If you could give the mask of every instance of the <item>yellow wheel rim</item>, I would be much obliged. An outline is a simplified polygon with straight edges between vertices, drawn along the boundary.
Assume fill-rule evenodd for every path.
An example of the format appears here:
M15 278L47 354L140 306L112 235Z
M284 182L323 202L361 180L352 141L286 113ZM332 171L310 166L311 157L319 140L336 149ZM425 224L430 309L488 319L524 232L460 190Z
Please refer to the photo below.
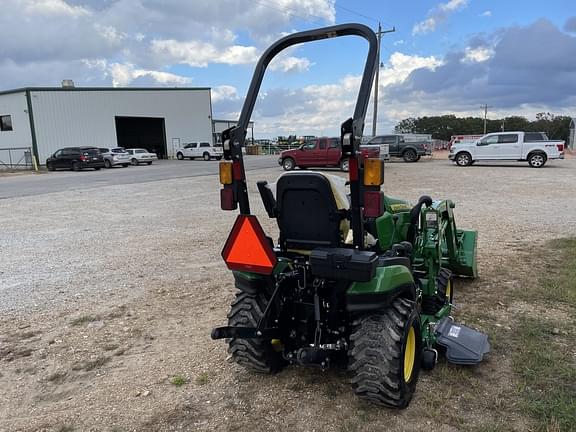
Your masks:
M411 378L415 360L416 346L416 342L415 333L412 325L409 330L406 342L404 360L404 381L409 382Z
M451 297L451 293L452 289L451 284L451 280L448 280L448 282L446 288L446 297L448 300L449 301Z

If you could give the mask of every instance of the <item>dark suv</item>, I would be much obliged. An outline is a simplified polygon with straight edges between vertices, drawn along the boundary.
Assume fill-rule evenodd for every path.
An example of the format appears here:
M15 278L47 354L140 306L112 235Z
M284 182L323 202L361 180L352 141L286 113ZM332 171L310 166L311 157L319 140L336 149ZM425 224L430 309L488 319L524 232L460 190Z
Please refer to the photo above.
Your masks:
M58 150L50 157L46 160L46 166L49 171L53 171L57 169L71 169L75 171L79 171L85 168L93 168L96 170L100 170L100 168L104 167L104 159L98 148L84 146L86 147L68 147Z

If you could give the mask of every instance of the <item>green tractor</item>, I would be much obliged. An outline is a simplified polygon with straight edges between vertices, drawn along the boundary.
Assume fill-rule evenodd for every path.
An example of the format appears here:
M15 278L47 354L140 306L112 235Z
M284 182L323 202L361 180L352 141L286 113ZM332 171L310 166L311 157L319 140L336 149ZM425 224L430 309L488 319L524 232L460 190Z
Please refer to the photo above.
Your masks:
M458 276L476 278L476 232L458 229L455 224L452 201L435 201L425 195L413 206L404 201L385 196L381 189L384 178L384 162L377 158L362 158L360 148L365 116L377 61L377 40L373 31L361 24L345 24L292 34L277 41L265 52L257 65L237 126L223 133L224 160L220 163L221 209L240 211L222 253L228 268L232 270L238 292L228 315L228 326L212 329L212 339L227 339L229 354L239 364L256 372L272 374L291 364L321 368L344 367L350 372L353 391L360 397L383 406L405 408L412 398L421 368L430 370L436 365L439 349L451 363L474 364L480 362L489 350L487 335L455 323L450 316L454 292L453 277ZM369 49L353 117L341 124L341 150L349 158L349 180L319 172L298 171L282 174L274 186L262 181L257 184L267 215L277 220L280 238L275 242L265 234L256 217L251 214L242 153L247 127L267 65L282 50L294 44L348 35L361 36L369 42Z

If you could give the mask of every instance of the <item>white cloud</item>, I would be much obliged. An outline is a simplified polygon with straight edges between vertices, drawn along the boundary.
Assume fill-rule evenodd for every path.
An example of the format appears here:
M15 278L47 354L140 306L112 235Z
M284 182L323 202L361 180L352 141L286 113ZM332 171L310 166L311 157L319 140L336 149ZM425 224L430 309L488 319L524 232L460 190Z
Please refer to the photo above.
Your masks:
M169 84L176 85L185 85L191 83L192 80L189 78L166 72L139 69L131 64L112 63L108 69L112 79L113 86L116 87L128 86L134 81L141 78L148 78L157 83L165 85Z
M413 35L418 34L422 34L434 31L436 28L437 22L436 18L431 17L416 24L414 26L412 31Z
M485 17L490 17L492 16L492 12L489 10L487 10L483 12L480 16Z
M433 56L426 57L406 55L400 52L394 52L390 57L388 63L380 71L380 75L379 79L381 87L386 87L386 86L404 81L413 70L424 68L433 70L442 64L442 61Z
M429 33L435 31L438 25L446 21L449 15L467 6L468 0L449 0L448 2L439 4L428 12L429 18L417 23L413 26L412 33L413 35Z
M494 54L494 50L488 47L483 46L475 48L465 47L465 55L461 61L472 63L477 62L483 62L489 60Z
M446 3L438 5L438 8L443 11L446 11L451 12L464 7L467 5L467 0L451 0Z
M341 122L352 115L361 79L361 75L347 75L335 83L319 85L308 85L298 89L274 89L262 94L256 106L256 110L253 117L257 124L257 131L261 134L290 134L296 131L300 134L337 134ZM398 52L391 55L386 64L380 71L380 97L382 118L388 117L387 90L390 86L404 82L414 70L423 68L433 70L442 62L433 56L427 57L413 56ZM365 130L368 133L371 115L367 115L367 124Z
M71 6L63 0L20 0L20 4L26 14L53 15L72 17L71 18L90 15L90 11L84 7L80 6Z
M167 61L178 63L184 63L194 67L206 67L211 63L234 64L232 65L254 63L258 58L258 53L256 48L252 46L247 46L235 45L219 48L209 42L193 41L180 42L175 40L152 40L151 49L154 54Z
M282 58L278 57L274 59L270 65L270 69L274 71L280 71L288 73L299 72L303 72L308 70L312 64L309 59L303 57L287 56L289 57Z
M239 98L237 90L234 86L226 85L221 85L215 87L211 89L211 94L212 102L217 103L224 100L238 100Z

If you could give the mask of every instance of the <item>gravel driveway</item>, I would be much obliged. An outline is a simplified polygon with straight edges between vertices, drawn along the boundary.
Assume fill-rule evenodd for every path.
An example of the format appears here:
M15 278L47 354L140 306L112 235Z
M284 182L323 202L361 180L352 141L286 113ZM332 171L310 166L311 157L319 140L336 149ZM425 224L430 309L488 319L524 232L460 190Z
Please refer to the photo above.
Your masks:
M344 375L291 368L278 377L256 377L226 362L225 345L209 340L210 327L224 323L234 288L219 253L237 213L219 211L218 178L214 175L137 184L105 186L92 189L0 200L0 367L0 420L0 430L271 430L289 426L295 430L372 430L364 424L355 429L341 429L347 418L365 409L352 396ZM519 250L535 249L546 239L576 235L576 159L554 162L542 169L531 169L525 164L488 164L459 168L444 160L423 160L412 165L394 161L386 165L385 193L414 201L422 194L456 201L456 220L459 227L479 230L479 278L475 289L490 281L490 273ZM386 410L366 414L372 423L386 425L391 430L402 430L406 418L425 429L429 421L433 430L455 430L441 420L422 417L424 397L418 395L411 407L400 415ZM248 172L253 209L269 234L276 235L275 224L266 217L255 186L257 180L275 181L281 170L274 168ZM188 383L179 388L168 383L171 376L181 374ZM433 391L433 383L424 376L417 392ZM466 304L466 289L455 298Z

